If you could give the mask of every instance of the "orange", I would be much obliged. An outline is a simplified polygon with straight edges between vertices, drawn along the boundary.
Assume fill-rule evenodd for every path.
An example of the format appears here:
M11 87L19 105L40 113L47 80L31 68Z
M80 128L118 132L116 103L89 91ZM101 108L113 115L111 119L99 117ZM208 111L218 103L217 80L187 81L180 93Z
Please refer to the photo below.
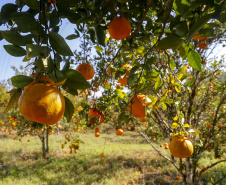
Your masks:
M127 79L130 75L130 71L126 71L128 72L125 74L123 78L121 78L121 73L120 75L120 79L119 77L118 82L122 84L123 85L127 85Z
M169 145L169 148L171 153L174 157L183 158L187 158L191 156L193 152L193 145L191 141L185 137L176 137L174 138L173 138Z
M47 76L40 73L39 73L36 78L36 80L32 82L28 85L25 87L24 86L24 90L25 90L36 82L42 81L47 82L51 83L49 84L53 84L56 83ZM32 78L34 79L35 77L35 73L33 73L31 77Z
M99 137L100 136L100 132L95 132L95 137Z
M101 158L105 158L103 157L105 156L103 152L100 156Z
M208 124L207 127L209 129L213 126L210 124Z
M103 123L105 119L105 115L102 111L101 113L101 116L99 118L99 123Z
M92 117L97 117L101 116L101 113L97 110L96 106L95 108L91 107L89 110L89 115Z
M131 32L131 25L129 21L123 16L119 16L121 17L117 17L113 19L110 23L108 28L110 36L114 39L119 40L123 39L129 36Z
M116 135L122 135L123 134L123 130L121 129L117 129L116 131Z
M95 128L95 133L100 132L100 129L99 128Z
M197 47L201 49L208 49L208 44L205 43L205 41L202 41Z
M49 84L36 84L27 88L20 97L18 102L18 106L22 115L27 119L33 121L44 124L51 125L56 123L64 116L65 106L65 101L64 97L61 93L56 87Z
M131 111L132 116L139 118L142 118L146 116L145 113L145 108L146 104L150 103L150 102L145 100L146 96L142 94L137 94L132 97L132 101L129 106L129 108Z
M48 0L49 3L56 3L56 0Z
M83 63L79 65L76 69L78 71L84 76L86 80L89 80L93 78L95 73L93 66L90 66L92 65L85 63Z

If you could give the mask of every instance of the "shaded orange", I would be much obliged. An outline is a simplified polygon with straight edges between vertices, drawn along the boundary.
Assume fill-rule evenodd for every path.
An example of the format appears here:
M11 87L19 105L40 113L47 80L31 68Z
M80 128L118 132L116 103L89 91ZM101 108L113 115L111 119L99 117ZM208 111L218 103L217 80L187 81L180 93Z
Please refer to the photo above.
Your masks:
M131 32L131 25L129 21L123 16L119 16L121 17L117 17L113 19L110 23L108 28L110 36L114 39L119 40L123 39L129 36Z
M96 109L98 108L93 108L92 106L89 110L89 115L92 117L97 117L101 116L101 113Z
M18 102L18 106L22 115L27 119L33 121L44 124L51 125L56 123L64 116L65 106L65 101L64 97L61 93L55 86L51 86L50 84L35 84L26 89L20 97Z
M79 65L76 69L78 71L84 76L86 80L89 80L93 78L95 73L95 71L93 67L94 66L92 66L89 64L83 63Z
M185 137L176 137L174 138L173 138L169 145L169 148L171 153L174 157L183 158L187 158L191 156L193 152L193 145L191 141Z

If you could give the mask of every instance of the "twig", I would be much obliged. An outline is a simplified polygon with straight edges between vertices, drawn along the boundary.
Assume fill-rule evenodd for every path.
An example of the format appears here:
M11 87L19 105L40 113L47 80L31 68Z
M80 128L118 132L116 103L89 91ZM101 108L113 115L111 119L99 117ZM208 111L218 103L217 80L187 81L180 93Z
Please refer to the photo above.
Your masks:
M210 165L205 168L202 169L199 173L199 177L198 182L200 180L202 173L209 169L210 168L211 168L222 162L226 162L226 159L222 160L221 160L214 163Z
M180 170L172 160L166 156L163 155L160 151L156 149L150 141L148 137L145 133L141 132L139 132L141 136L143 136L146 140L158 154L163 157L171 163L173 164L173 165L178 171L179 172L181 173Z

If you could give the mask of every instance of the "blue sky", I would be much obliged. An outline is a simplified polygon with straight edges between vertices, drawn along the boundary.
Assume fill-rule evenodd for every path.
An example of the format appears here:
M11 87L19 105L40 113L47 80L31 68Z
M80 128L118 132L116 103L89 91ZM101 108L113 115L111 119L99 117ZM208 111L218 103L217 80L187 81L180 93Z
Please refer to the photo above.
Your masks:
M8 79L15 75L13 69L12 71L11 66L15 66L17 67L21 65L26 66L27 64L27 62L22 62L23 58L24 57L14 57L8 54L3 47L4 45L8 45L10 43L6 42L8 41L2 40L0 42L0 81L5 80L3 79ZM68 20L64 19L61 27L59 32L64 38L69 35L74 33L74 28L76 28L76 26L70 23ZM79 43L79 39L74 39L76 40L66 40L72 51L73 51L76 49L78 49ZM15 0L0 0L0 10L4 4L9 3L15 3ZM0 27L0 31L5 30L7 30L7 27L3 25L1 26Z

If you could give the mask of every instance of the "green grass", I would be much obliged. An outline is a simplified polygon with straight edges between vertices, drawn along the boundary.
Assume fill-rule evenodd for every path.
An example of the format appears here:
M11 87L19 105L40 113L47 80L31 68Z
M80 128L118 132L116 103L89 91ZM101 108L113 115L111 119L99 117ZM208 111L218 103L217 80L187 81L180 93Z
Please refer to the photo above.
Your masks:
M127 132L122 136L117 136L114 134L102 134L97 139L93 133L79 134L80 138L85 143L80 145L80 149L77 154L73 154L65 153L65 149L61 149L61 144L65 142L64 135L50 135L50 150L47 159L42 159L41 147L41 143L38 137L32 136L28 136L24 137L22 142L14 141L12 136L4 137L0 135L0 184L7 185L27 185L36 184L40 185L44 184L53 185L58 184L62 185L66 184L91 185L104 185L143 184L159 184L160 179L163 184L182 184L182 181L176 182L175 178L178 174L171 164L157 154L138 134L131 132ZM219 177L225 169L225 165L221 164L218 168L214 168L214 173L219 172ZM166 155L170 156L169 151L159 147L159 142L157 147ZM210 159L206 156L201 160L205 164ZM104 159L99 157L102 151L105 155ZM205 174L208 181L209 175ZM26 141L31 138L31 142Z

